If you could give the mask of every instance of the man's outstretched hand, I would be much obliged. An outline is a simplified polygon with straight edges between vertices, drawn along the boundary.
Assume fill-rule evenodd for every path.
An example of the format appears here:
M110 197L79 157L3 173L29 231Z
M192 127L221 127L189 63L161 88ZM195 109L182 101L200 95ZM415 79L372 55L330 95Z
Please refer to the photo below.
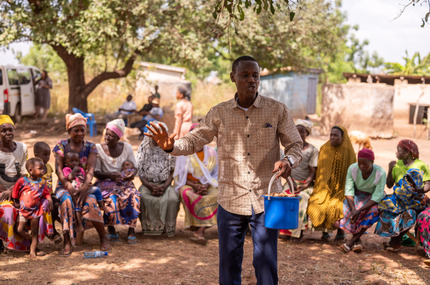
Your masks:
M158 145L158 146L164 150L172 150L174 146L174 138L175 134L169 135L165 127L161 124L150 122L150 126L148 126L148 130L153 133L143 133L147 136L153 139Z

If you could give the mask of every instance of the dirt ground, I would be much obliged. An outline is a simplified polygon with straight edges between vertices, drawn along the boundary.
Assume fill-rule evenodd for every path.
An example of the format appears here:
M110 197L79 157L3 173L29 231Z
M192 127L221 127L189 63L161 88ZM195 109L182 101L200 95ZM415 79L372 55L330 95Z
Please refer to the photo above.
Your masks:
M152 237L142 235L139 223L137 227L138 244L132 245L125 244L126 227L118 227L122 241L112 244L113 248L107 257L95 259L83 259L83 252L97 250L99 245L95 229L85 232L84 245L76 247L70 257L64 258L57 256L61 247L46 239L39 247L49 254L34 261L28 259L26 253L10 252L0 255L0 284L179 284L218 284L218 243L216 226L207 231L209 242L206 247L189 242L189 234L183 230L184 215L182 205L177 221L177 234L172 239L166 236ZM339 244L332 241L326 243L320 242L321 232L305 231L303 243L298 244L280 240L278 247L279 284L430 284L430 268L422 264L425 258L422 250L417 254L410 248L405 247L397 254L383 252L381 243L385 239L373 234L373 227L363 238L365 249L361 254L350 253L344 254L339 249ZM53 119L46 124L30 121L17 126L16 140L26 143L29 149L29 157L33 156L32 146L37 141L46 141L52 148L59 139L67 138L63 122ZM372 140L372 145L376 155L376 163L387 169L388 163L395 158L396 145L400 138L389 140ZM246 236L242 278L243 284L256 284L252 263L252 237ZM430 163L430 141L416 140L421 152L419 158ZM327 137L311 137L308 141L319 148L326 141ZM131 142L136 151L139 144L138 137L132 137ZM100 135L94 138L86 137L89 141L100 142ZM141 186L136 179L136 185ZM51 162L53 166L53 156Z

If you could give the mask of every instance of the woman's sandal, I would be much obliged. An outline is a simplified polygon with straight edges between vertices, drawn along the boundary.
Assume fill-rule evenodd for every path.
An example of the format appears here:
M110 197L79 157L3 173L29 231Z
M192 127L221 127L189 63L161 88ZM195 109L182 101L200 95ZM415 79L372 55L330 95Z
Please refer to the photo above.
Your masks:
M340 249L345 253L349 253L347 252L351 251L351 248L345 244L341 244L343 245L340 245Z
M69 257L71 255L72 251L72 249L67 250L63 249L61 249L59 253L59 256L62 257Z
M202 245L207 245L207 239L204 237L196 235L194 235L190 237L190 240L195 243Z
M37 248L36 249L36 256L45 256L46 254L47 253Z
M107 234L107 239L111 242L117 242L119 241L119 237L118 234Z
M363 246L360 244L354 244L352 247L352 251L356 253L361 253L363 250Z
M106 245L101 245L100 248L101 251L111 251L112 249L112 247L108 244Z
M136 236L128 236L127 239L127 243L130 244L135 244L137 243L137 239Z
M383 242L383 246L385 251L393 253L396 253L400 251L400 246L396 248L392 246L390 246L389 242Z
M57 244L58 244L62 242L63 240L61 236L60 237L60 233L59 235L58 233L54 235L52 239L56 245Z

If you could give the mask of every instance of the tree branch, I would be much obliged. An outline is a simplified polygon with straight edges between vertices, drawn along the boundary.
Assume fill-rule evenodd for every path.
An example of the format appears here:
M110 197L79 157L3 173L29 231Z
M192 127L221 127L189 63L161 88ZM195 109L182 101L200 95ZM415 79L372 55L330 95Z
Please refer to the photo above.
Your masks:
M141 53L140 51L136 50L130 57L126 62L123 68L119 70L115 70L110 72L103 72L95 77L87 84L85 86L83 90L83 93L87 98L95 88L104 81L111 79L126 77L131 71L134 63L137 58Z

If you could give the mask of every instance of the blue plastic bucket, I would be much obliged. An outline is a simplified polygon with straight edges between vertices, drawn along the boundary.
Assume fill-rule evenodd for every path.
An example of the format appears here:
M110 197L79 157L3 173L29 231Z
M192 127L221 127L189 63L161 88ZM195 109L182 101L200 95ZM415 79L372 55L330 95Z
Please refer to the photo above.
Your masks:
M268 194L267 196L263 195L264 199L265 219L265 227L275 229L297 229L299 220L299 205L300 197L276 197L270 196L270 192L271 186L277 174L275 174L272 178L269 184ZM290 181L290 177L288 181L291 185Z

